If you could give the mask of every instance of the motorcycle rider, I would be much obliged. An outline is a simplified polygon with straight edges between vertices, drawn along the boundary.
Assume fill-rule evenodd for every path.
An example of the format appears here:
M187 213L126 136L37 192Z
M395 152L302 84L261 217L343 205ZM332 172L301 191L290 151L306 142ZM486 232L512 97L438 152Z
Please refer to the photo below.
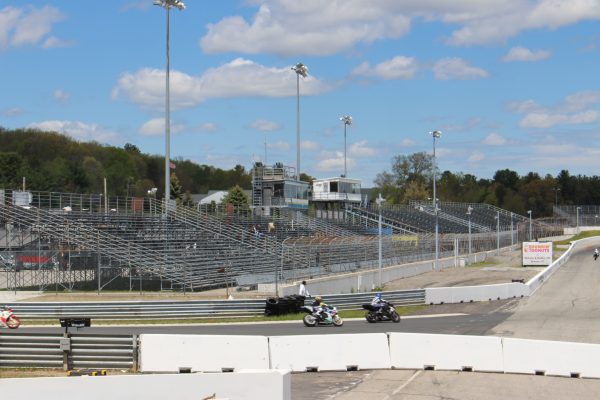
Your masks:
M594 251L593 258L594 256L594 260L596 260L600 254L598 249L597 247Z
M325 321L330 319L329 315L326 310L328 309L328 305L324 302L321 296L316 296L314 301L312 304L313 312L317 314L321 319Z
M373 299L372 298L371 305L376 308L377 308L377 313L381 313L385 311L387 307L387 302L382 298L382 294L378 291Z

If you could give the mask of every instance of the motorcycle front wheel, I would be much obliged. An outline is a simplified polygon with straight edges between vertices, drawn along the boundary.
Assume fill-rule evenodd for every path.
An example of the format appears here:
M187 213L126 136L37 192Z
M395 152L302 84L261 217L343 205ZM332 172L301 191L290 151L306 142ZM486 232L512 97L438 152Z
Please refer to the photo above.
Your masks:
M399 315L396 311L393 311L390 315L391 320L395 323L401 322L400 321L401 319Z
M21 322L20 321L17 317L11 316L6 322L7 326L11 329L17 329L20 325Z
M337 327L339 327L343 325L343 321L339 315L336 315L332 317L333 324Z
M309 327L313 327L316 326L317 322L316 318L312 315L310 314L306 314L303 318L303 322L305 326Z
M372 312L367 312L365 315L365 319L370 323L374 323L377 322L377 316Z

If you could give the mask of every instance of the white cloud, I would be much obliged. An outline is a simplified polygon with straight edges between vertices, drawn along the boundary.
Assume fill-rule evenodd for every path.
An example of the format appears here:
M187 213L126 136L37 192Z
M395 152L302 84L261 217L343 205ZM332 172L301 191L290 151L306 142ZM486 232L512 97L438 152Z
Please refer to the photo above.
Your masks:
M450 80L455 79L462 80L486 78L489 74L485 70L471 66L464 60L460 58L445 58L436 62L433 67L434 75L437 80Z
M270 132L281 129L281 125L279 123L272 121L260 119L251 123L250 127L258 131L265 132Z
M29 6L22 8L8 6L0 10L0 48L16 47L39 44L52 30L52 26L56 23L64 19L63 15L56 7L46 6L39 8Z
M301 149L306 150L318 150L320 147L319 143L314 141L302 141L301 144Z
M13 108L6 109L1 112L2 115L9 118L19 116L23 114L23 110L19 108L15 107Z
M381 39L398 39L408 34L413 20L419 23L443 22L455 29L447 39L447 43L457 45L500 43L526 30L543 29L554 29L587 20L600 20L600 4L595 0L511 0L496 2L491 8L489 1L480 0L464 1L430 0L378 1L350 0L316 0L301 2L289 0L246 0L246 5L257 8L255 13L247 18L237 15L229 16L207 26L208 32L200 41L201 48L208 53L231 52L246 54L270 53L284 56L311 55L329 55L349 50L358 45L369 44Z
M566 97L562 103L553 107L546 107L539 104L532 100L510 103L507 108L513 112L526 114L518 125L524 128L549 128L558 125L569 125L588 124L600 121L600 111L592 108L600 103L600 91L582 91Z
M521 47L514 47L509 50L509 52L501 59L505 62L522 61L538 61L546 59L551 56L551 52L546 50L541 50L533 51L527 48Z
M66 92L61 89L56 89L53 94L54 98L59 102L63 104L64 104L68 103L70 98L70 94Z
M485 155L482 152L478 151L473 151L469 156L467 159L468 162L476 163L481 161L485 159Z
M68 121L50 120L29 124L28 128L61 133L70 136L76 140L85 141L96 141L100 143L108 143L113 144L121 142L121 139L117 133L97 124L88 124L77 121Z
M357 75L374 76L388 80L393 79L412 79L418 71L419 66L413 57L397 56L396 57L378 64L371 68L368 62L364 62L353 70L353 74Z
M371 157L377 154L376 149L368 146L368 140L363 140L358 142L351 144L347 152L348 154L358 158L363 157Z
M287 142L282 140L272 143L267 142L267 148L272 150L283 151L288 151L290 148L290 144Z
M487 135L484 141L484 144L492 146L498 146L506 144L507 142L506 138L505 138L500 135L496 133L489 133L491 134Z
M227 17L216 23L208 25L208 32L200 41L201 48L207 53L228 52L236 52L246 54L254 54L267 52L286 56L302 54L319 55L328 55L348 49L358 43L369 43L382 38L397 38L406 34L410 27L410 17L397 13L389 13L388 7L372 2L349 0L325 0L305 2L297 2L286 0L266 0L260 2L260 6L250 23L240 16Z
M165 118L154 118L144 123L138 130L138 133L144 136L156 136L165 135ZM183 131L187 128L182 124L176 124L171 121L170 130L170 134L175 134Z
M53 36L51 36L46 39L42 45L44 49L58 48L65 47L69 47L71 46L75 43L71 41L65 41Z
M195 128L194 130L201 132L214 132L218 130L218 127L216 123L212 122L208 122L204 123Z
M202 102L212 98L261 97L284 97L296 95L296 75L288 66L281 68L266 67L249 60L239 58L219 67L208 69L202 76L191 76L178 71L170 71L171 105L173 109L193 107ZM123 96L144 108L154 108L159 109L164 107L164 91L165 71L156 69L144 68L135 73L124 73L119 79L112 95L113 99ZM302 78L301 87L301 95L315 95L330 90L330 87L309 74L308 78Z
M407 146L405 147L413 146L417 143L412 139L406 138L400 142L401 147L402 146Z

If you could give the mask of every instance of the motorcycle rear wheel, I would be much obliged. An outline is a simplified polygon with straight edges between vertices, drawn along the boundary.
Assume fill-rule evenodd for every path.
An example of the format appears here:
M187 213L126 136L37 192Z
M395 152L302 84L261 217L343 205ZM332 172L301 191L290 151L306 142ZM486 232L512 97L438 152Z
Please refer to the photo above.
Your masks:
M370 323L374 323L377 322L377 316L372 312L367 312L365 315L365 319Z
M401 322L400 321L401 319L399 315L396 311L393 311L390 315L391 320L395 323Z
M343 325L343 321L339 315L336 315L332 317L333 324L337 327L339 327Z
M316 326L317 322L317 320L314 316L310 314L306 314L303 318L303 322L305 326L309 327L313 327Z
M16 317L12 316L6 322L7 325L9 329L17 329L20 325L21 324L20 320Z

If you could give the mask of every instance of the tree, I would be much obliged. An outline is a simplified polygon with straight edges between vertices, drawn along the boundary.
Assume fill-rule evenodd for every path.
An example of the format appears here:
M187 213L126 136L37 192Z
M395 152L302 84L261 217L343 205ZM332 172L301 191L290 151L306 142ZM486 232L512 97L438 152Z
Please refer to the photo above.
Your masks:
M177 173L171 173L171 177L170 181L171 185L171 191L170 193L172 198L176 200L177 204L181 204L183 202L184 198L185 191L181 184L180 183L179 179L176 174Z
M229 190L227 195L223 199L221 204L225 205L230 204L234 207L237 212L249 210L249 201L248 197L244 191L239 185L235 185Z
M388 202L393 203L405 202L411 199L405 195L410 184L413 183L411 190L413 193L415 188L419 188L418 192L427 187L432 182L431 178L433 163L433 156L424 152L419 152L409 155L398 155L393 158L392 163L392 173L385 171L377 176L374 182L381 191Z

